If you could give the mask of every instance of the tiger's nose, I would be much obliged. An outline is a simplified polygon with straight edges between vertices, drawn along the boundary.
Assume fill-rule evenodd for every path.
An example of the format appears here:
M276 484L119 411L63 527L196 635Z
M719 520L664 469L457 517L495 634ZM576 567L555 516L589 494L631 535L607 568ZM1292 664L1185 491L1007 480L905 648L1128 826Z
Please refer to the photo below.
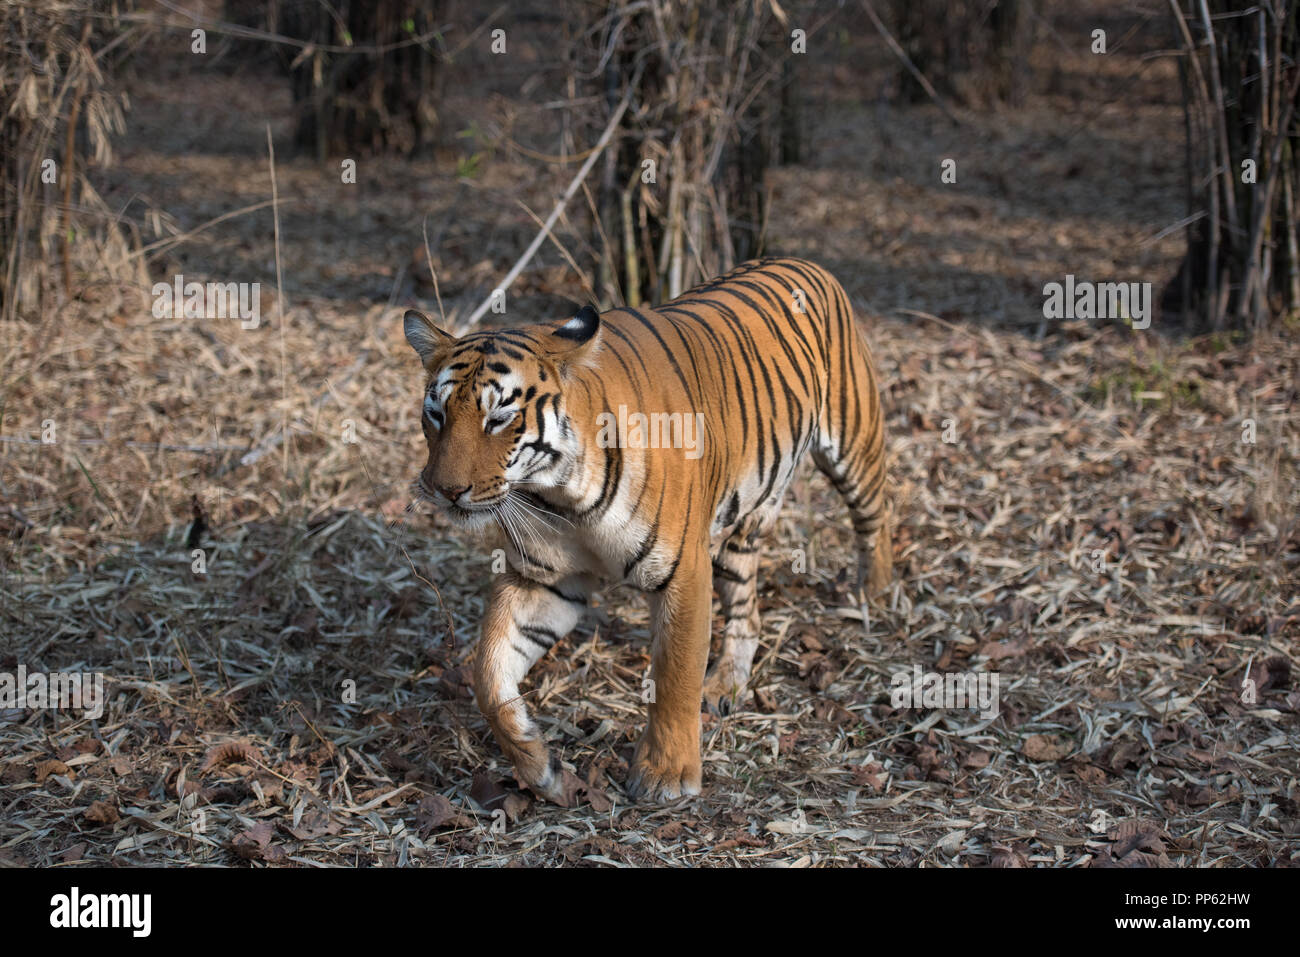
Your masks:
M438 491L446 497L451 503L456 503L460 496L470 491L472 486L467 485L459 488L454 488L439 486Z

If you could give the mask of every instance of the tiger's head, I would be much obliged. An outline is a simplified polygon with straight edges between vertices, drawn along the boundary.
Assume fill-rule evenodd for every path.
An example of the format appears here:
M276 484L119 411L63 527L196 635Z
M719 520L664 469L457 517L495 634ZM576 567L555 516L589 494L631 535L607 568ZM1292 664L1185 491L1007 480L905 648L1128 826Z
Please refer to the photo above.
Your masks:
M580 436L568 418L565 391L572 383L574 370L590 361L599 345L600 319L595 309L586 305L567 321L469 334L459 338L439 330L425 315L412 309L404 315L404 333L428 374L422 400L422 424L429 456L414 486L420 496L442 506L455 522L472 526L486 524L508 507L511 494L524 495L563 485L579 448Z

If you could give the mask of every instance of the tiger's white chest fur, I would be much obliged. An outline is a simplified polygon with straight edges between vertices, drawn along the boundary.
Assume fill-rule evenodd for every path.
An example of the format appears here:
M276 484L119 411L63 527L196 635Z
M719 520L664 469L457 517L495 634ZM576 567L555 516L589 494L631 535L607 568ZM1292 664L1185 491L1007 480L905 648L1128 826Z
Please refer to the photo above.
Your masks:
M513 523L503 542L510 567L526 577L550 586L581 578L587 587L627 583L641 589L652 589L666 578L680 546L680 539L657 536L652 517L639 508L632 491L643 486L645 463L639 456L625 454L619 482L594 520L582 518L585 505L599 501L606 476L591 456L581 457L579 467L574 470L572 488L581 490L577 506L560 504L538 494L529 496L533 504L524 518Z

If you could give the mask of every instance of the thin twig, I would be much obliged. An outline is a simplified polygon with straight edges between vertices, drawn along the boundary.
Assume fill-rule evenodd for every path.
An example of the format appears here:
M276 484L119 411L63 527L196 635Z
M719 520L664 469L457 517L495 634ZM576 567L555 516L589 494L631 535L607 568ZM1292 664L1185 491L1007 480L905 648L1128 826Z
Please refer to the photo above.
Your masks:
M630 102L632 87L629 88L610 119L597 145L597 149L589 156L570 183L540 231L497 288L501 290L507 289L539 249L567 204L610 141ZM490 307L493 300L494 290L456 331L460 335L473 328Z
M935 103L953 124L960 126L962 122L939 95L932 85L915 65L890 33L877 14L869 0L861 0L863 7L889 47Z

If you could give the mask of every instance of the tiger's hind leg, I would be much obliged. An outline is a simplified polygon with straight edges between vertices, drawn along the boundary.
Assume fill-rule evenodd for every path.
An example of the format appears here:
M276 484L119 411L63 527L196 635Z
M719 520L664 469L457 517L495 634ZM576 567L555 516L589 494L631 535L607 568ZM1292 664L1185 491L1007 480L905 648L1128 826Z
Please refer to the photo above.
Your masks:
M758 647L761 628L757 594L757 575L759 564L759 541L773 526L780 511L780 498L750 515L723 541L712 560L714 586L718 593L724 622L722 645L718 656L705 678L704 703L712 711L724 716L739 705L751 675L752 663Z
M720 599L724 622L722 645L719 655L706 676L704 686L704 703L710 710L722 715L728 714L739 703L749 679L761 629L757 598L758 547L745 536L734 535L726 540L713 561L713 580Z

